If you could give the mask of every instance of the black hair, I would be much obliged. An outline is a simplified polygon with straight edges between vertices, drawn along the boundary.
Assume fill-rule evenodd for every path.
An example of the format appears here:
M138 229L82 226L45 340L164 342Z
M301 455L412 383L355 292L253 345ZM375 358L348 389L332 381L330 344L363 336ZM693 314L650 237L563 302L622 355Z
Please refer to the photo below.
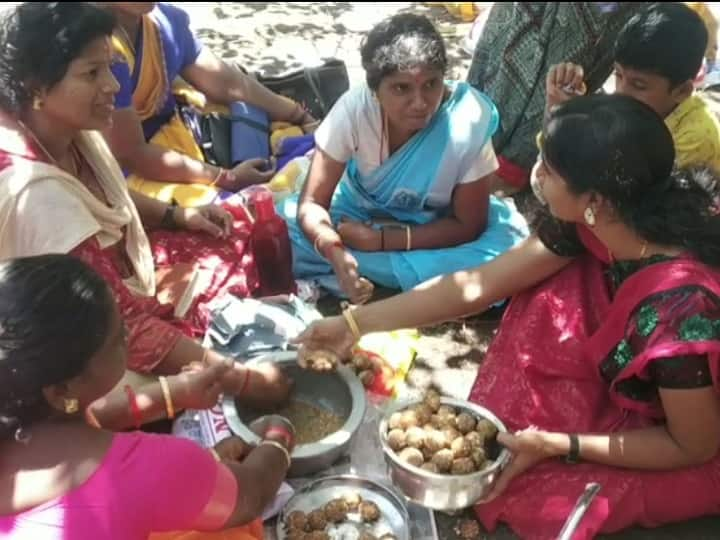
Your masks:
M621 65L629 68L652 73L668 79L672 88L695 79L702 65L708 41L708 32L700 16L682 2L666 2L653 4L630 19L621 31L616 42L615 51L615 61Z
M111 13L86 2L26 2L5 12L0 17L0 108L10 113L19 113L32 101L34 92L41 88L51 88L61 81L66 74L69 66L91 42L99 38L111 35L115 24L115 18Z
M102 348L111 329L113 313L113 298L104 280L82 261L70 255L44 255L35 257L12 259L0 262L0 382L0 440L12 438L18 429L49 417L52 411L42 392L43 388L69 380L81 374L94 354Z
M543 158L566 182L570 191L576 194L592 192L599 194L611 203L619 219L647 241L667 246L681 247L693 253L706 264L720 267L720 215L717 208L718 184L716 179L708 170L674 170L675 151L672 136L661 118L648 106L628 96L616 95L593 95L572 100L554 110L543 134Z
M430 21L424 16L408 13L401 13L384 20L371 29L363 41L361 48L362 65L365 71L368 86L375 91L384 77L398 71L420 66L428 66L439 70L444 74L447 68L447 57L445 45L442 37Z

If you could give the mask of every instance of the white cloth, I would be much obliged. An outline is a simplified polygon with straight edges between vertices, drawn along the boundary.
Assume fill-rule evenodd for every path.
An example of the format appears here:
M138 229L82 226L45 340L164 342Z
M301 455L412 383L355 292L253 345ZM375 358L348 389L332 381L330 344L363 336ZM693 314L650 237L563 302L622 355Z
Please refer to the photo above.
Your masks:
M92 236L96 236L101 246L105 248L125 239L125 250L134 270L134 276L125 283L135 293L150 296L155 295L155 281L154 264L149 242L134 203L129 194L122 172L101 135L96 132L82 132L75 141L81 153L91 167L108 200L110 207L99 200L77 179L55 166L26 159L0 172L0 259L56 253L67 253ZM0 127L0 137L6 138L18 136L12 131Z
M373 96L366 83L349 90L339 99L325 118L315 134L316 145L338 162L345 163L354 157L362 175L366 176L371 173L388 158L388 143L382 144L382 114L380 104ZM444 207L449 204L455 187L459 184L467 184L481 179L497 170L498 163L491 141L489 141L460 178L437 178L430 191L428 198L431 207Z

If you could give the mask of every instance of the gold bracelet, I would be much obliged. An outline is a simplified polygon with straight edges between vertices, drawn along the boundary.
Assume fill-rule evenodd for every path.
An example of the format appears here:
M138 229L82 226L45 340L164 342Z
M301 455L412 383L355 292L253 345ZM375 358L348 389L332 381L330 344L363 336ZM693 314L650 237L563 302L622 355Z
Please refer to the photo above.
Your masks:
M405 226L406 234L406 251L410 251L412 246L412 236L411 227L408 225Z
M287 469L289 469L292 461L291 456L289 450L280 443L276 441L270 440L263 440L260 444L260 446L271 446L276 448L282 451L286 457L287 465Z
M159 382L161 386L165 401L167 416L168 419L172 420L175 416L175 412L172 400L170 389L166 377L160 375Z
M342 311L342 313L353 335L358 342L361 339L362 335L356 320L349 307Z
M223 168L219 168L219 170L215 178L211 184L210 185L211 187L216 185L219 181L223 175L225 171Z
M208 448L209 452L211 453L214 458L216 462L220 462L221 460L220 456L217 451L214 448L210 447L212 448Z
M85 411L85 416L87 424L97 429L103 429L90 407L87 407Z

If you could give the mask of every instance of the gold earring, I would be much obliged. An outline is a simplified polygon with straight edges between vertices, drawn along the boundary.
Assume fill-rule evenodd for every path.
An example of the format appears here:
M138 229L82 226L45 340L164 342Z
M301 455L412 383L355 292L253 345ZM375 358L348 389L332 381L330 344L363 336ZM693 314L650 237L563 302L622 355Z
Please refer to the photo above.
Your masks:
M588 226L593 227L595 226L596 222L596 217L594 212L592 208L591 207L587 207L584 212L584 219Z
M78 399L74 398L66 398L64 401L64 407L65 413L69 415L77 413L79 409L79 403Z
M38 96L34 96L32 106L35 111L42 109L43 105L43 100Z

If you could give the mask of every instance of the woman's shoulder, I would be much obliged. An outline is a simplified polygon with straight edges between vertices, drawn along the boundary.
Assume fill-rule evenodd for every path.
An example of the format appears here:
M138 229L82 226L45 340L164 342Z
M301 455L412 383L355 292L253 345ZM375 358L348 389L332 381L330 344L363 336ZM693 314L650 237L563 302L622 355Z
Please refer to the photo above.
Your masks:
M156 19L162 19L172 25L181 24L185 26L189 26L190 20L189 14L185 10L166 2L158 2L151 14L152 17Z

